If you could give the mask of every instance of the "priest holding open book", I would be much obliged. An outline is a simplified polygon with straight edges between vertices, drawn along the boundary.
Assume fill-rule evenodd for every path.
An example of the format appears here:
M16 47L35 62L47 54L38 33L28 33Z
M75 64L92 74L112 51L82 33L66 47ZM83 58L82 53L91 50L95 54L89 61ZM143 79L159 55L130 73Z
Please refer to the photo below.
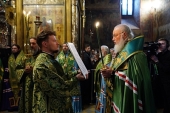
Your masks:
M62 50L58 55L56 60L60 63L63 68L65 74L68 75L67 78L68 79L72 78L74 75L80 72L79 67L73 55L70 51L68 46L67 43L64 43L62 46ZM80 113L82 110L82 103L81 96L80 87L80 83L78 82L73 88L70 92L72 92L73 96L72 94L72 98L68 98L67 102L68 101L71 101L72 103L72 105L70 105L70 109L71 107L73 108L73 112L76 113Z
M37 43L42 51L37 58L33 70L33 80L34 84L33 93L33 101L32 112L35 113L44 113L42 112L49 113L72 113L71 111L67 111L69 110L66 99L72 95L70 91L72 88L73 90L74 85L78 83L79 80L84 80L88 78L88 74L84 75L81 73L79 73L69 79L67 77L68 75L64 73L64 71L62 67L59 63L59 62L55 60L54 53L58 52L58 48L59 44L56 38L56 36L55 32L51 31L42 31L37 37Z

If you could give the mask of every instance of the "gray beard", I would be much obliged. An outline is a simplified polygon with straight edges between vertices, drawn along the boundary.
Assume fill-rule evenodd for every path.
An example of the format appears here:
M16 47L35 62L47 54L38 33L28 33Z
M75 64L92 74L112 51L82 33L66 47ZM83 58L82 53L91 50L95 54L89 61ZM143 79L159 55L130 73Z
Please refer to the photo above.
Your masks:
M32 52L30 53L34 55L35 54L38 52L38 49L35 50L33 49L32 48L30 52Z
M126 40L127 39L124 40L121 35L121 38L119 42L119 43L114 46L114 51L115 53L119 53L123 48L125 46Z

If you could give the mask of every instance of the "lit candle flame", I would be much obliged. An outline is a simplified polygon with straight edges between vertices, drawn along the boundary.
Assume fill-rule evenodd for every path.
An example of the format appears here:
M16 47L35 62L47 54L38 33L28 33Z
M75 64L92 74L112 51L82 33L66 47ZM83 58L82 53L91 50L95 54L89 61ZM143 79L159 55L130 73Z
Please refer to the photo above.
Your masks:
M98 22L96 22L96 27L97 29L100 23Z
M31 12L30 10L27 14L28 17L31 13Z
M26 13L23 9L23 14L26 15Z

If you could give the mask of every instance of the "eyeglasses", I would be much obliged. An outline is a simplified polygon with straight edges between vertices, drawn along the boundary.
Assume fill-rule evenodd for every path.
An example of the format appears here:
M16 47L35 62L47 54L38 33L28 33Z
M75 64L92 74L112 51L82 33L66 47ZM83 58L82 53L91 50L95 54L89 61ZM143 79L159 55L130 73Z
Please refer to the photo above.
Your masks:
M116 37L125 32L120 32L122 33L114 34L113 33L113 37Z

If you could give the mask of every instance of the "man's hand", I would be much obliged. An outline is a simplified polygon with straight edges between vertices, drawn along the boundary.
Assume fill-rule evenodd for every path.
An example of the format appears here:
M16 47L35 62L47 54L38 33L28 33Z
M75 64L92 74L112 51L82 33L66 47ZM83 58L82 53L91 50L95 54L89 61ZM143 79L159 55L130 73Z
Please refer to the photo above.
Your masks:
M78 68L77 73L81 73L81 70L79 69Z
M80 73L76 75L76 78L79 80L83 80L88 79L88 74L84 75L86 76L86 79L82 73Z
M113 71L110 67L106 66L105 67L100 70L100 71L104 78L108 78L111 77Z
M158 58L154 55L153 54L150 58L155 62L158 62Z

